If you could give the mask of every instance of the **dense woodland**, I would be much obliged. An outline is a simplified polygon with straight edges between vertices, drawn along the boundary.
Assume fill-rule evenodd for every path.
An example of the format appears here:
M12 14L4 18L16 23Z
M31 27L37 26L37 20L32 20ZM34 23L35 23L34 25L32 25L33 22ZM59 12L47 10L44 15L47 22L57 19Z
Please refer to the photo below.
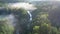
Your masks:
M19 30L19 34L60 34L60 2L58 1L34 1L32 2L28 2L30 3L34 5L36 5L34 6L38 8L37 9L31 12L33 19L32 21L29 21L29 16L26 11L27 10L20 8L22 9L16 9L8 8L7 5L9 3L2 3L1 1L0 6L0 34L18 34L16 32L17 28ZM13 22L15 23L16 22L16 26L11 25L11 21L9 19L5 18L8 14L9 16L9 14L13 14L14 17L15 15L15 17L18 21ZM27 27L28 23L30 25L31 26ZM1 7L6 7L4 8Z

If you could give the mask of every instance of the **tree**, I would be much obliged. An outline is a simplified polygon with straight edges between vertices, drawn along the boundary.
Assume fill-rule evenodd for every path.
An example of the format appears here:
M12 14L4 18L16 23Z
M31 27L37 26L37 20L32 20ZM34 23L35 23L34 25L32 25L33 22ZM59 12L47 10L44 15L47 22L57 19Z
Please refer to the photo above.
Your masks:
M6 19L4 18L0 20L0 34L13 34L14 28L12 25L9 25L10 22Z

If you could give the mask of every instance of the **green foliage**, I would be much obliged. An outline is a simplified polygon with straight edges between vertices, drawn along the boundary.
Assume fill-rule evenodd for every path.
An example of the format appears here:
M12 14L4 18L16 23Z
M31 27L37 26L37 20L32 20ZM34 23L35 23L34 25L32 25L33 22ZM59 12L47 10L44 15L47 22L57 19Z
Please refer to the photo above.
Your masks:
M51 30L51 34L57 34L58 31L56 27L52 27Z
M57 28L51 25L52 24L48 18L49 15L48 15L48 11L52 10L52 9L58 8L57 7L53 5L52 4L50 5L50 3L45 3L46 2L42 3L43 4L37 5L36 7L39 8L35 12L33 11L33 13L36 13L33 16L36 15L36 17L34 17L34 19L32 20L33 22L32 22L33 24L32 25L33 25L33 28L32 29L33 29L32 33L30 32L30 33L28 32L28 30L27 30L27 25L29 22L28 22L28 18L27 18L27 10L24 9L22 8L11 8L11 7L7 7L7 4L0 3L0 7L6 7L4 8L5 10L4 11L10 12L14 14L15 16L17 16L18 22L17 22L17 26L16 26L18 29L21 30L21 33L26 34L26 33L28 34L28 33L30 34L60 34L60 28ZM10 25L10 23L9 20L6 20L6 18L0 19L0 34L13 34L14 31L14 28L13 25ZM56 19L54 18L54 16L52 16L53 18L55 19L56 22ZM53 12L52 15L54 12ZM51 14L51 13L50 13ZM36 14L37 14L37 15ZM54 14L55 15L55 14ZM32 26L31 26L32 27ZM26 32L26 33L25 32ZM27 33L28 32L28 33Z
M7 22L9 21L5 19L1 19L0 22L0 34L13 34L14 28L13 26L8 24L9 23L11 22Z
M34 26L33 29L33 34L39 34L39 30L40 26Z
M37 32L34 33L38 32L40 27L38 26L34 26L33 30Z
M16 26L17 28L22 30L22 33L25 33L27 29L26 30L27 25L26 27L27 23L27 10L26 10L22 8L17 8L19 9L15 8L10 8L6 6L3 6L5 7L1 10L4 10L3 12L1 13L5 13L4 12L4 11L7 12L4 14L10 15L8 14L7 13L12 13L18 20L17 24L16 22L17 25ZM4 18L0 18L0 20L4 23L6 24L1 24L0 27L2 31L1 33L4 34L13 34L15 27L14 29L13 25L10 25L10 21L5 19L8 19L6 18L2 17ZM3 16L5 15L1 15ZM6 22L3 22L4 21ZM1 26L2 25L4 26ZM20 26L21 26L21 27L20 28Z
M48 16L48 13L39 12L41 13L37 15L37 16L33 21L34 28L33 29L33 34L59 34L59 30L55 27L51 26L50 20L48 18L49 14ZM37 27L37 25L38 25L38 26Z

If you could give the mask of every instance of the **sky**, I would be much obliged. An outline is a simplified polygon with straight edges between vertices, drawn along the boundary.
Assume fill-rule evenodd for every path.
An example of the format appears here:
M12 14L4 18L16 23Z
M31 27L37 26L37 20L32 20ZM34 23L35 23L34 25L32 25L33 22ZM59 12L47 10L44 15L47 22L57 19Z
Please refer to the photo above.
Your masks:
M60 1L60 0L26 0L29 1Z
M0 0L0 2L19 2L17 1L22 2L20 1L24 2L28 2L37 1L60 1L60 0Z
M60 1L60 0L25 0L29 2L36 1Z

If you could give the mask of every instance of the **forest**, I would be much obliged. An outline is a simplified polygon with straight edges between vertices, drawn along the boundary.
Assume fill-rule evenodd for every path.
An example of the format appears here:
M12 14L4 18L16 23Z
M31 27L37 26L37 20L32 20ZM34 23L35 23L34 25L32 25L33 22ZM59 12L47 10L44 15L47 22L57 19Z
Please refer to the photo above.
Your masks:
M60 1L32 1L30 2L21 0L20 2L20 0L12 2L14 1L10 0L10 1L5 0L1 0L0 3L0 34L60 34ZM19 1L19 2L18 3L18 1Z

